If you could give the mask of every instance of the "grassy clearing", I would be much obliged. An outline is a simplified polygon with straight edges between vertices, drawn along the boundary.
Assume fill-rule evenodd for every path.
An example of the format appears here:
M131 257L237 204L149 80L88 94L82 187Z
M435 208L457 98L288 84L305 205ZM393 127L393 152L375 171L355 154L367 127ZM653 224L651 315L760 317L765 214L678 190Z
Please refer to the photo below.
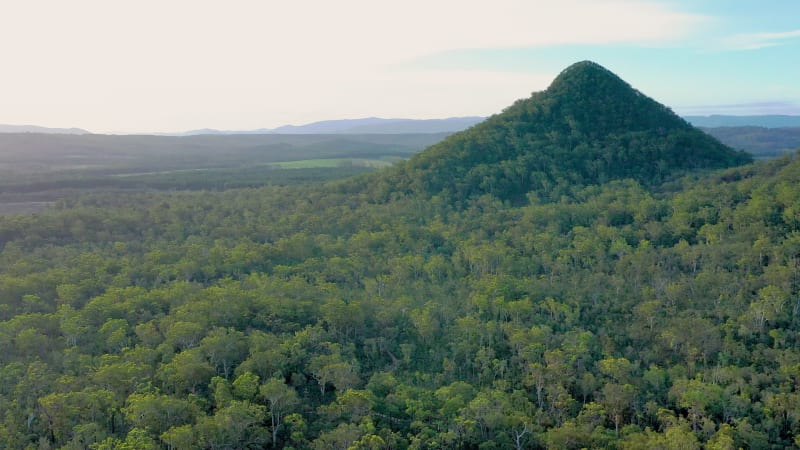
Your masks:
M360 167L369 168L380 168L387 167L392 165L392 161L375 159L343 158L332 158L330 159L314 159L291 161L272 163L272 165L285 169L318 168Z
M179 173L183 173L202 172L206 171L215 170L214 168L193 168L191 169L180 169L160 171L135 172L125 173L112 174L112 176L121 178L142 176L159 175L165 175Z

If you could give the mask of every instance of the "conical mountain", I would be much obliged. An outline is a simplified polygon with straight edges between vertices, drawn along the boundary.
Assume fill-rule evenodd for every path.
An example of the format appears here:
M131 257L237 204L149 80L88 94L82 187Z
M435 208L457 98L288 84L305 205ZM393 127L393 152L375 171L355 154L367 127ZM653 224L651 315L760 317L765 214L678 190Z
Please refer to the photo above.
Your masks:
M668 108L643 94L608 70L593 62L585 61L574 64L563 71L545 91L535 93L529 98L518 101L500 113L469 129L453 135L415 156L386 177L393 190L439 195L456 200L487 193L509 200L523 199L532 190L546 191L558 186L601 183L615 179L632 178L646 185L657 183L689 170L705 168L713 169L748 163L751 158L724 145L679 117Z

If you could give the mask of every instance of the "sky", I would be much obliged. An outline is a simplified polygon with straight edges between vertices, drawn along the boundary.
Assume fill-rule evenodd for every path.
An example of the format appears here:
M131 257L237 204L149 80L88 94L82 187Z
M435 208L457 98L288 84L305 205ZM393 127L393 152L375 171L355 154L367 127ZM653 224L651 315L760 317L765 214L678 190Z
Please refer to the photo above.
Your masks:
M2 0L0 4L0 118L2 124L78 127L101 133L173 132L202 128L245 130L333 119L372 117L419 119L492 115L518 99L544 89L568 65L588 58L608 68L638 89L684 115L729 114L800 114L800 0L380 0Z

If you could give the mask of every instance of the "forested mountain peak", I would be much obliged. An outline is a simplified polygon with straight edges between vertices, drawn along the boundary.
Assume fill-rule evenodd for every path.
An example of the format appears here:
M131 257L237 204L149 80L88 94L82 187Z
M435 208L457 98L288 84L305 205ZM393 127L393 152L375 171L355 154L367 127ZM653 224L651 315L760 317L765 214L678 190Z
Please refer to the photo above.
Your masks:
M585 61L569 66L555 79L547 90L533 93L530 98L519 100L502 112L469 129L451 136L416 156L383 179L384 194L393 190L443 196L457 201L488 193L502 199L523 200L528 192L553 192L554 187L596 184L616 179L632 178L646 185L662 182L688 170L721 168L750 162L750 156L733 150L692 126L665 106L646 96L597 63Z
M553 81L547 90L554 91L561 90L590 89L595 87L599 79L604 78L608 80L625 86L630 87L627 83L612 72L594 61L585 60L573 64L564 69Z
M551 103L555 107L555 114L560 115L573 135L576 131L588 138L599 138L603 133L657 130L662 128L671 129L687 129L689 124L665 106L646 96L609 70L592 61L582 61L569 66L558 75L544 93L546 97L545 101L536 101L533 97L524 103Z

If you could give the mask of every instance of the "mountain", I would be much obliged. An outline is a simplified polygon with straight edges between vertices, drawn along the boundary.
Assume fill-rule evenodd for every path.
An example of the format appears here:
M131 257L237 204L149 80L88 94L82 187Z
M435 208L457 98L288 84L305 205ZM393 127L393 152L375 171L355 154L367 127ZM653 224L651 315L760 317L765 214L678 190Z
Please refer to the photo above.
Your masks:
M176 136L187 136L210 135L228 135L251 134L270 134L272 130L266 129L248 130L244 131L224 130L220 130L208 128L204 128L178 133L158 133L159 135Z
M248 130L223 130L207 128L171 133L152 133L153 135L176 136L215 135L287 134L391 134L452 133L462 131L485 120L485 117L475 116L466 116L441 119L392 119L372 117L368 118L318 121L302 125L286 125L275 128L263 128ZM800 127L800 116L776 115L738 116L712 115L710 116L684 116L685 120L697 127L709 128L720 127L743 127L748 126L769 128ZM0 125L0 133L23 133L68 134L79 135L92 133L82 128L52 128L29 125Z
M427 119L423 120L411 119L375 119L370 122L352 126L341 131L338 133L357 134L394 134L417 133L432 133L455 132L461 131L484 120L484 117L454 117L443 119Z
M77 128L52 128L30 125L8 125L0 124L0 133L30 133L53 134L64 134L77 135L92 134L89 131Z
M459 117L443 119L428 119L424 120L408 119L388 119L372 117L371 118L321 121L298 126L288 125L273 129L272 133L289 134L323 134L327 133L338 134L384 134L419 133L436 133L461 131L483 120L483 117Z
M733 127L752 126L770 128L793 127L800 127L800 116L788 115L762 115L744 116L722 115L711 115L707 116L685 116L685 119L697 127Z
M384 119L372 117L371 118L353 119L331 120L320 121L297 126L295 125L285 125L271 130L271 132L281 134L323 134L344 133L348 130L357 127L371 126L377 124L386 124L406 119Z
M334 120L309 124L294 128L294 132L309 133L321 126L326 126L333 130L332 133L359 134L394 134L417 133L450 133L463 130L484 120L484 117L453 117L446 119L383 119L374 117L366 119L344 120ZM284 133L288 131L286 127L276 128L275 133Z
M454 134L411 159L388 176L391 181L385 186L391 190L440 194L455 200L488 193L503 199L521 200L532 190L548 190L555 186L594 184L616 179L633 178L646 185L657 183L689 170L721 168L750 162L751 158L742 152L737 152L692 126L669 109L638 91L610 71L593 62L583 61L568 67L552 83L547 90L535 93L529 98L518 101L500 113L465 131Z
M432 133L449 133L461 131L485 119L481 117L457 117L442 119L390 119L372 117L356 119L328 120L315 122L302 125L285 125L272 129L264 128L252 130L220 130L207 128L178 133L168 133L172 135L184 136L193 135L222 135L245 134L409 134Z

